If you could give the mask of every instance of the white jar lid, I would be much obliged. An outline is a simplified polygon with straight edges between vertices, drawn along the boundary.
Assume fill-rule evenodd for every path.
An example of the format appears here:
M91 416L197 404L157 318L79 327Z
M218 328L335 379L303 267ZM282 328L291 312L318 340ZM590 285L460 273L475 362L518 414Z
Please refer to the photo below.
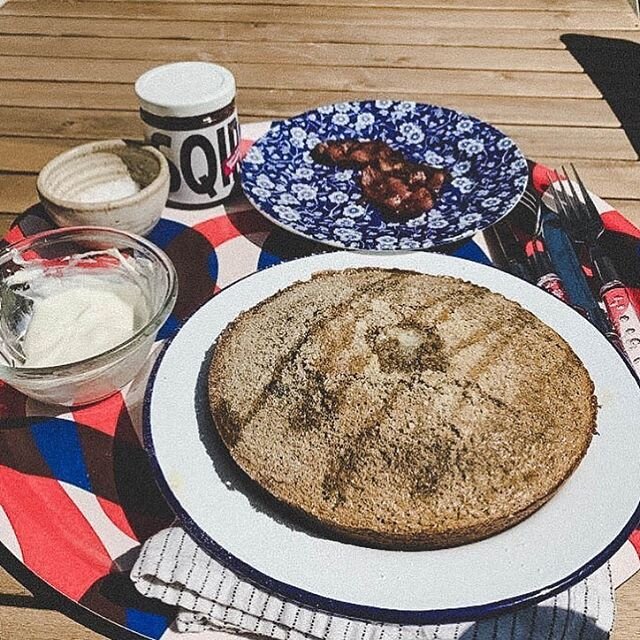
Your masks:
M234 75L226 68L212 63L195 61L173 63L159 66L148 71L138 78L135 84L135 91L143 109L158 116L173 117L186 117L202 115L216 111L227 106L235 98L236 88Z

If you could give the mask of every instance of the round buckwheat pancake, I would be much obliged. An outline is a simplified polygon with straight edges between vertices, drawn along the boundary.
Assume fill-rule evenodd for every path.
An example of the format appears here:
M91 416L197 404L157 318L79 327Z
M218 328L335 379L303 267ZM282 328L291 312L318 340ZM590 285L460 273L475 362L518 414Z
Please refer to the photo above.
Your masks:
M209 370L209 402L216 426L233 459L250 477L278 499L345 536L376 546L404 549L447 547L481 539L514 525L543 505L569 476L585 454L595 429L596 403L593 384L585 368L564 340L520 305L486 289L453 277L424 275L409 271L364 268L323 272L283 290L238 317L218 336Z

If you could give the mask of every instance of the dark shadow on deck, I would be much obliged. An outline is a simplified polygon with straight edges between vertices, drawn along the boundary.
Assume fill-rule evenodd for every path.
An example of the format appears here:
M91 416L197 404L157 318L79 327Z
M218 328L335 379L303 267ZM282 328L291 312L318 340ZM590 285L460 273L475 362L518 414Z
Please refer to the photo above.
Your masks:
M560 39L599 90L621 124L636 154L640 155L640 44L627 40L576 34L563 34Z

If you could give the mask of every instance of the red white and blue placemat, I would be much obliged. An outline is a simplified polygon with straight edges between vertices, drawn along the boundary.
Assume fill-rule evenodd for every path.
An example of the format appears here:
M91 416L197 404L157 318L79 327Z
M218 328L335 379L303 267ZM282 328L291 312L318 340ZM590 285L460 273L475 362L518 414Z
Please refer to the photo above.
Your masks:
M176 610L137 594L128 575L142 541L171 524L174 517L157 488L140 442L142 402L149 371L153 364L153 356L145 369L121 392L100 403L73 410L48 407L25 398L5 384L0 384L0 537L2 562L31 588L46 584L65 598L68 611L88 625L117 637L171 638L176 633L169 629ZM239 197L227 205L195 212L166 209L160 222L147 237L168 252L178 271L180 293L174 312L161 331L155 352L183 321L215 293L250 273L281 262L327 249L274 226ZM612 560L614 584L620 584L640 568L640 530L636 531ZM627 256L633 255L640 265L640 232L613 211L602 216ZM40 208L36 206L21 216L4 240L9 242L54 226ZM447 248L449 253L475 261L490 264L482 238ZM268 123L243 128L243 150L270 127ZM535 165L532 172L534 186L542 188L546 173ZM640 286L640 280L628 283Z

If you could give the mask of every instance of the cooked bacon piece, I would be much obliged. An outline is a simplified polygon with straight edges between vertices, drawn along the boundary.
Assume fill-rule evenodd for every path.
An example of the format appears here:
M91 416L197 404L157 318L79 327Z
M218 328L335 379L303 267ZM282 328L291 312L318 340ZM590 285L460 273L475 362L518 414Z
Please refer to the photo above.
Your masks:
M390 148L386 143L379 141L366 141L359 142L352 146L349 155L355 167L363 167L369 165L374 166L384 172L389 172L401 169L405 162L404 158L402 154Z
M341 167L348 167L352 166L352 162L349 156L350 151L357 141L329 141L326 143L318 143L311 152L311 156L315 161L323 164L334 165Z
M422 166L418 165L407 165L407 180L408 184L412 187L420 187L428 185L428 182L430 177L426 170Z
M371 200L379 200L386 197L386 193L384 184L382 180L382 173L378 170L370 166L363 168L361 176L360 182L364 196Z
M430 189L436 193L440 190L444 183L446 179L446 175L444 171L440 170L435 170L430 177L427 183L427 185Z
M411 192L411 195L407 201L405 201L402 213L406 215L413 215L414 211L423 212L432 209L435 203L433 193L426 187L421 187L416 190Z
M384 147L377 159L377 165L382 172L399 173L404 172L407 162L400 152L395 151L383 143Z
M371 202L386 211L400 211L407 200L411 198L412 193L408 186L403 180L388 173L384 173L370 166L363 168L361 179L361 185L364 197Z
M318 143L311 152L312 157L316 162L344 167L358 168L373 164L385 163L385 170L389 170L394 167L398 167L405 162L403 156L389 147L382 141L334 140L330 140L324 143Z
M403 217L412 217L432 208L434 203L432 194L427 187L423 186L413 190L400 178L379 171L370 166L363 169L361 179L361 184L363 195L368 201L377 206L385 213L391 213Z
M348 140L330 140L324 143L319 143L311 152L312 158L319 163L346 168L361 168L360 183L364 198L376 206L384 213L393 217L408 218L415 217L433 208L437 194L446 180L447 175L445 171L406 160L403 155L384 142L377 140L366 141Z

